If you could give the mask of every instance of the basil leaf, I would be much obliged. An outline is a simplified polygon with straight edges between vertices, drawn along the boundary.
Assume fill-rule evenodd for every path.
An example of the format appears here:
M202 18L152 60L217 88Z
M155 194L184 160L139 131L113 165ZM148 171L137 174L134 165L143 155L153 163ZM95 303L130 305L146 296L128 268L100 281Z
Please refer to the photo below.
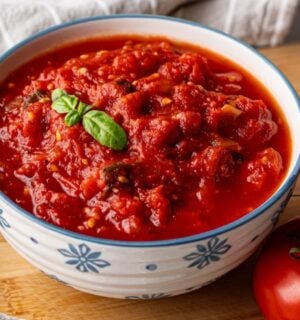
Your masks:
M63 113L66 114L64 121L67 126L72 126L82 121L83 126L90 135L101 144L115 150L121 150L127 145L127 137L124 129L117 124L111 117L104 112L95 110L90 111L93 107L82 102L75 96L66 94L67 92L58 88L53 91L51 96L52 98L52 108L59 113Z
M126 146L127 142L127 137L125 132L123 128L118 125L112 118L102 111L93 110L86 113L83 117L83 126L88 133L96 140L101 144L115 150L122 150Z
M63 90L58 88L58 89L53 90L51 96L52 101L54 101L60 98L65 95L67 95L67 92Z
M77 108L79 114L82 115L86 113L87 112L92 109L92 106L86 104L82 102L80 102Z
M77 98L74 96L69 95L65 95L55 100L52 104L52 108L59 113L67 113L73 110L75 110L78 103L78 98Z
M72 126L76 124L81 121L81 115L77 112L79 111L74 110L72 111L71 111L65 116L64 121L67 126Z

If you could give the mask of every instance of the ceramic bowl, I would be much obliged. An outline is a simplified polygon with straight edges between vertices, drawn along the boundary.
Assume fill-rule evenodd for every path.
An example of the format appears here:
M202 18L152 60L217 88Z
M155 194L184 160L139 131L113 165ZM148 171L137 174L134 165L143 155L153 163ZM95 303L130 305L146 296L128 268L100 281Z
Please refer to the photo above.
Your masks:
M300 133L300 117L298 97L287 80L274 65L252 48L225 34L197 24L177 19L155 16L125 15L121 16L95 17L53 27L37 34L23 41L2 55L0 62L1 80L22 64L41 53L58 45L89 37L126 34L161 35L171 39L185 41L217 52L241 65L258 79L265 84L281 107L287 119L292 137L292 159L287 176L274 195L259 207L243 217L227 225L211 231L187 237L171 240L147 242L133 242L104 240L82 235L61 229L38 219L21 208L0 192L0 228L4 237L16 251L32 264L48 275L74 288L97 295L117 298L138 299L152 299L173 296L197 289L215 280L237 266L250 256L272 229L288 200L299 171Z

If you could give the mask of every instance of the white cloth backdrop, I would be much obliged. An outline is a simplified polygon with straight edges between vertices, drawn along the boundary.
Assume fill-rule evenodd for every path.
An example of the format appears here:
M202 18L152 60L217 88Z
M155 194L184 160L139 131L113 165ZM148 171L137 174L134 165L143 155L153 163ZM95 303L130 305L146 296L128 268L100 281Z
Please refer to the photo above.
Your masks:
M257 46L273 46L283 42L288 33L300 0L195 0L96 0L0 0L0 53L25 37L49 26L74 19L92 16L122 13L145 13L177 16L199 22L222 30Z

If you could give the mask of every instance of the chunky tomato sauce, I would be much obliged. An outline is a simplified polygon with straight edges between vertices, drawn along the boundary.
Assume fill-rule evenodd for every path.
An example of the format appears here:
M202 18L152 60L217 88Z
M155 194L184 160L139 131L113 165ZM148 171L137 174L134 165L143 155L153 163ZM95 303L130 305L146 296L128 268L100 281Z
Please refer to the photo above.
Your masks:
M286 173L290 158L290 136L285 120L269 94L262 85L240 67L211 52L190 45L172 43L165 39L153 38L125 37L121 38L96 39L60 48L28 63L14 73L0 86L0 189L22 207L41 219L66 229L102 238L130 240L150 240L167 239L191 235L221 226L241 217L261 204L278 188ZM96 109L105 111L125 130L128 140L125 150L116 151L100 144L84 130L81 123L69 127L64 124L64 115L57 113L51 106L51 92L56 88L60 88Z

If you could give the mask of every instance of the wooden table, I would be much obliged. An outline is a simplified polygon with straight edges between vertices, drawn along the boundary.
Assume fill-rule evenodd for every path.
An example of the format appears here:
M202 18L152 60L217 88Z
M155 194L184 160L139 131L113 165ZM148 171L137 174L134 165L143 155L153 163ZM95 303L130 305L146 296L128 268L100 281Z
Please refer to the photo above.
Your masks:
M167 299L151 301L137 301L119 300L97 297L74 290L48 278L16 254L0 236L0 312L28 320L94 320L154 320L158 319L171 320L194 320L198 319L209 320L254 320L263 319L254 301L251 290L251 279L254 257L218 281L195 292L180 296ZM300 94L300 43L275 48L260 50L269 58L286 74ZM281 222L300 214L300 180L293 194Z

